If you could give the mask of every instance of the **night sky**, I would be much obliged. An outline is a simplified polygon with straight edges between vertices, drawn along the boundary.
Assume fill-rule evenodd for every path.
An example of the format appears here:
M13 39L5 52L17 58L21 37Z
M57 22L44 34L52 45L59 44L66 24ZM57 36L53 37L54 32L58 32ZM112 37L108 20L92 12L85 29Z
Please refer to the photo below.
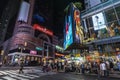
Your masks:
M81 2L83 5L82 6L84 10L84 0L54 0L54 12L55 10L54 15L55 13L54 18L54 23L55 27L54 28L55 32L58 36L63 37L63 33L64 21L64 10L68 4L70 4L72 2Z
M84 5L83 1L85 0L52 0L53 2L53 6L54 14L53 12L54 16L53 15L54 19L53 17L54 21L53 19L54 23L54 25L53 23L54 27L52 29L56 35L62 37L63 35L64 19L64 10L69 3L74 2L82 2L83 3L82 7L83 5L83 10L84 8L83 4ZM9 1L7 0L0 0L1 1L0 4L0 17L2 14L2 12L4 8L5 7L7 2Z

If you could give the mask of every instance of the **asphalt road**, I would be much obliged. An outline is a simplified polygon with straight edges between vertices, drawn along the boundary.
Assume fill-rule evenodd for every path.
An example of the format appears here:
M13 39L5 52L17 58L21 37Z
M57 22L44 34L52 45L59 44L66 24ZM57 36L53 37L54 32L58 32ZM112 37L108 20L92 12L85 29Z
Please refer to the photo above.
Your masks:
M0 68L0 80L120 80L120 74L111 74L110 77L102 77L98 78L97 75L92 74L88 75L89 74L85 75L79 74L72 73L74 72L69 73L59 72L60 73L52 72L44 73L40 70L42 69L38 67L28 67L24 68L24 72L23 74L19 74L18 71L19 71L18 69L20 68L16 67L2 67L4 68ZM119 79L117 78L118 76L119 78Z
M105 77L101 77L99 78L96 76L92 76L79 74L67 73L56 73L58 74L49 75L49 74L44 76L40 76L42 77L35 79L38 80L120 80L120 79L116 78Z

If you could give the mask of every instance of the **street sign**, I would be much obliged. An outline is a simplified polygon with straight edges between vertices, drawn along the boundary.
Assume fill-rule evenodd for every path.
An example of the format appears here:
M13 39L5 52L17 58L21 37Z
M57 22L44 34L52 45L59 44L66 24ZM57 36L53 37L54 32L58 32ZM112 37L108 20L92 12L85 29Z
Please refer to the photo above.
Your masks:
M36 50L40 51L44 49L40 47L36 47Z

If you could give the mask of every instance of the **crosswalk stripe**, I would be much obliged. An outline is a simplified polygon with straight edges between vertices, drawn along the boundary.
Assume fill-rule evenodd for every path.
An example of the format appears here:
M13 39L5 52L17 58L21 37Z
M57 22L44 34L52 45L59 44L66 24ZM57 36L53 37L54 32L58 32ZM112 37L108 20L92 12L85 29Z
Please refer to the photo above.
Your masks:
M6 76L5 76L1 78L4 78L2 79L11 80L18 80L13 78L12 77Z
M9 76L16 79L25 80L30 80L28 79L27 79L14 75L9 74Z
M31 77L39 77L39 76L31 74L25 74L27 73L23 74ZM18 74L19 73L16 73L20 71L16 71L10 70L10 72ZM24 70L24 72L25 72L25 71Z
M3 71L0 71L0 73L4 74L5 75L9 74Z
M10 73L10 74L19 76L25 78L32 79L36 78L34 77L26 76L22 74L18 74L9 72L10 71L4 71L9 73Z
M4 75L4 74L0 72L0 76L3 75Z
M4 70L0 71L0 75L4 75L5 76L1 76L0 79L1 80L5 80L3 79L8 80L31 80L37 78L41 76L48 75L56 74L57 73L53 72L44 73L39 70L35 69L31 72L31 70L24 70L24 73L22 74L17 73L19 72L18 68L17 70Z
M28 75L26 76L35 77L39 77L39 76L31 74L25 74L25 76Z
M26 74L22 75L24 74L17 74L13 72L15 71L10 71L12 70L8 71L0 71L2 74L6 74L8 76L3 77L4 79L13 80L19 79L22 80L26 80L33 79L37 77L40 77L35 75Z

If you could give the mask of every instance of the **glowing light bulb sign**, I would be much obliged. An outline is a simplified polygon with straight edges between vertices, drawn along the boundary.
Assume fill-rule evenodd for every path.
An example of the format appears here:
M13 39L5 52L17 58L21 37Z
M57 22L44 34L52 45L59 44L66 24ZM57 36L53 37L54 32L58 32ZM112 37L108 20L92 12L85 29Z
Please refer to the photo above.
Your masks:
M53 36L53 32L49 30L44 27L37 24L34 24L33 27L35 29L45 33L51 36Z

